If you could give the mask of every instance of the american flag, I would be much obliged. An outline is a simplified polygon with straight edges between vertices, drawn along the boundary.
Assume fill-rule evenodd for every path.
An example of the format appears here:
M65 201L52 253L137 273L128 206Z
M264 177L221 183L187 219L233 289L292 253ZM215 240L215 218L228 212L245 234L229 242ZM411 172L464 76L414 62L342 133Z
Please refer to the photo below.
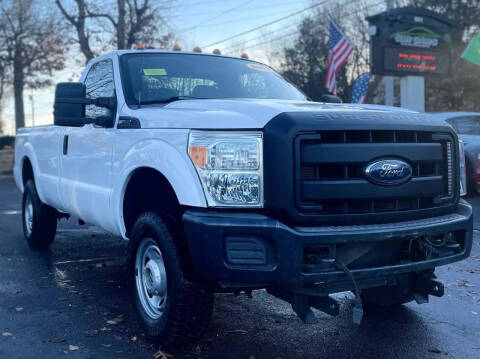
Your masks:
M365 73L361 75L355 80L355 81L352 87L352 98L351 102L354 103L364 103L368 89L371 76L371 74L369 73Z
M353 51L354 47L341 31L335 24L332 20L330 23L330 36L328 45L329 47L329 56L326 76L325 85L328 90L332 93L336 95L336 84L335 77L336 73L345 63Z

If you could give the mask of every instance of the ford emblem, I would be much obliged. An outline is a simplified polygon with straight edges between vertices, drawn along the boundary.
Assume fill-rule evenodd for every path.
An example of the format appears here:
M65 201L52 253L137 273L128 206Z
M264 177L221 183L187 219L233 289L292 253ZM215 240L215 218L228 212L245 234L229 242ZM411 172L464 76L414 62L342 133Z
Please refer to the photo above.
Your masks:
M384 159L382 160L378 160L369 164L365 169L365 175L366 179L375 184L387 186L398 185L405 183L412 177L412 167L407 163L401 160L393 159Z

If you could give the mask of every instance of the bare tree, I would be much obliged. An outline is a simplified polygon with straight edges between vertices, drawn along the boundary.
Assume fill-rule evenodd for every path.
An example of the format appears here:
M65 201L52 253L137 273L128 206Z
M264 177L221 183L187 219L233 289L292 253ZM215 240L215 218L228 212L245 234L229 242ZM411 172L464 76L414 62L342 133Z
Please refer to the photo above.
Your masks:
M3 125L2 118L5 100L6 98L6 91L7 83L10 78L10 76L9 78L10 73L6 59L2 58L0 58L0 135L3 134Z
M87 62L96 55L91 48L103 41L98 41L95 45L92 40L92 33L106 29L112 36L104 42L109 43L119 49L130 49L136 42L141 42L147 46L164 45L168 44L172 38L172 34L165 30L166 24L161 14L164 9L163 2L146 0L116 0L114 6L100 7L97 2L85 0L55 0L56 4L67 21L74 27L76 34L76 39ZM112 8L107 11L103 8ZM105 34L106 30L101 32Z
M42 2L37 0L2 0L0 4L0 42L2 46L0 50L0 58L4 58L11 68L13 80L13 89L15 108L15 124L17 129L25 125L24 114L23 92L25 87L37 88L50 85L52 76L54 71L63 69L64 65L66 47L62 30L58 23L56 14Z
M139 0L116 0L116 11L110 12L99 11L98 5L92 3L88 11L89 16L96 18L102 18L107 20L113 28L115 33L115 42L117 49L129 49L136 43L140 41L148 45L152 45L156 42L160 42L164 41L164 36L159 36L160 28L165 25L165 19L160 15L164 6L161 1Z
M87 30L86 26L87 14L87 5L85 0L75 0L76 11L72 13L68 11L64 5L61 0L56 0L56 4L65 18L75 29L77 37L77 41L80 47L81 52L85 55L86 63L90 60L95 56L90 46L90 40L91 36Z

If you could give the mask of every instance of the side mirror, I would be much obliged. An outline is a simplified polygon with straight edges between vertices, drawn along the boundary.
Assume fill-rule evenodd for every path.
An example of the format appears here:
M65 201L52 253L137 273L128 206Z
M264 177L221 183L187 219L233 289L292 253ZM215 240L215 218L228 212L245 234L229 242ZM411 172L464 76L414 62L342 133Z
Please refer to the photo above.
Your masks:
M80 127L86 124L92 123L104 127L113 127L114 123L113 117L105 116L101 116L97 118L85 118L85 105L93 105L107 108L114 110L117 105L115 96L109 97L101 97L93 99L86 98L86 86L82 83L58 83L55 91L54 114L54 125L65 126Z
M75 100L86 99L86 86L82 83L75 83L60 83L56 85L54 108L54 124L60 126L82 127L85 123L85 104L78 102L67 102L62 100L70 99Z

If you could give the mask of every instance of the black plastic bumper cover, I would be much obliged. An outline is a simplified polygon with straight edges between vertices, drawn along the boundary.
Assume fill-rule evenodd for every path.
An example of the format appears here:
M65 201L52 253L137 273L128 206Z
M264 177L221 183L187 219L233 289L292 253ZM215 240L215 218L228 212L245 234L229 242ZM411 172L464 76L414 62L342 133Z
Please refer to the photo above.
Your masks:
M220 212L187 210L183 217L188 244L194 267L198 275L204 279L230 283L254 285L298 285L346 279L342 270L334 270L318 273L310 273L302 271L303 259L303 250L304 246L330 244L375 242L390 239L460 231L464 233L464 242L462 251L451 256L415 262L370 268L351 270L357 279L392 275L423 270L459 261L468 257L471 251L473 224L471 205L461 199L454 213L431 218L384 224L341 226L303 227L289 227L275 219L256 213ZM268 251L258 258L268 258L267 263L260 265L255 258L252 265L238 265L227 261L226 248L229 238L254 238L257 243L267 243Z

